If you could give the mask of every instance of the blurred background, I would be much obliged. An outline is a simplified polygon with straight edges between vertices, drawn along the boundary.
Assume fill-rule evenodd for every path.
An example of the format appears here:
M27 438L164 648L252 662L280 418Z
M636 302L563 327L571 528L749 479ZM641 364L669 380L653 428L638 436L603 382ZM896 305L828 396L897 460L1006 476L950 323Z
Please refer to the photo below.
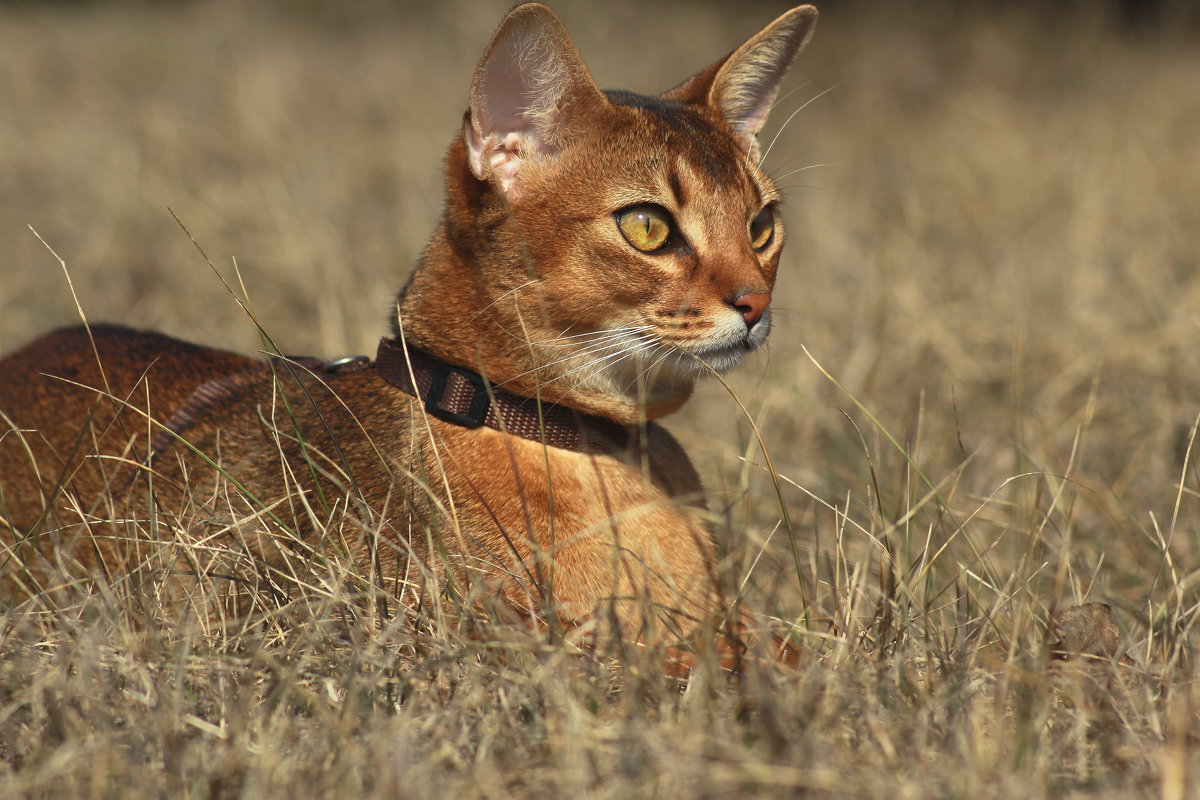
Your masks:
M1190 428L1200 410L1200 42L1190 2L824 3L816 37L799 59L766 133L766 167L784 189L787 232L771 347L731 380L757 422L786 484L782 493L806 563L819 584L818 562L849 516L903 548L928 538L953 543L946 563L986 595L1015 563L1057 563L1059 568L1021 574L1079 599L1107 599L1133 613L1160 586L1147 571L1168 548L1184 566L1199 564L1194 474L1183 470ZM409 274L441 211L440 159L458 129L473 68L509 0L447 0L441 3L297 2L0 3L0 352L79 317L57 255L62 257L88 320L118 322L242 352L259 349L255 330L189 239L190 234L231 284L236 264L258 319L285 351L330 356L374 351L395 292ZM726 53L788 6L770 2L566 2L553 3L601 85L651 92L667 89ZM689 448L733 534L767 539L781 522L773 488L759 470L749 425L721 386L710 384L669 425Z

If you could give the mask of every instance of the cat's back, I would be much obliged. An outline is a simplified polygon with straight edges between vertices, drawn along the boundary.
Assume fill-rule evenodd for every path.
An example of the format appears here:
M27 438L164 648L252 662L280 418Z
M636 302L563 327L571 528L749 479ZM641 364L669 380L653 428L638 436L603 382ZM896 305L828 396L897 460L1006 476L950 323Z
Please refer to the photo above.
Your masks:
M41 515L46 499L63 490L84 499L84 509L107 487L114 487L130 461L144 456L156 429L203 384L256 367L260 362L228 352L194 345L163 335L108 325L59 329L0 359L0 487L0 517L17 530L27 529Z

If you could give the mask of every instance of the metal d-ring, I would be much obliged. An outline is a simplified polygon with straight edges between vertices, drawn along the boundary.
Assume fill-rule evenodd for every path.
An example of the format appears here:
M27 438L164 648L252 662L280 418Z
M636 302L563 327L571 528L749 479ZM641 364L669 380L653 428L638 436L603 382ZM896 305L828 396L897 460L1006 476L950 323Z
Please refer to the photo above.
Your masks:
M355 355L338 358L322 363L319 368L322 372L331 373L335 373L357 369L365 367L370 364L370 358L365 355Z

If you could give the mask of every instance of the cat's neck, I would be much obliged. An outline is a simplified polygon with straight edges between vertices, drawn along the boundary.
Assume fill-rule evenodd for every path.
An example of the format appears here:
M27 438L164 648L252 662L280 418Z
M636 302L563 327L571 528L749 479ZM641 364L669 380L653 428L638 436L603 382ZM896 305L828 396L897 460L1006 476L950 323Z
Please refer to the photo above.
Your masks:
M602 416L626 425L660 417L675 411L691 396L693 381L685 377L649 386L622 373L610 375L587 364L596 357L572 352L557 343L572 341L538 304L538 279L531 266L515 269L520 260L529 260L522 240L528 233L521 230L501 197L471 174L462 142L455 142L446 159L447 208L415 272L397 301L392 332L439 359L483 374L489 382L510 392ZM496 279L516 273L527 277L524 282Z

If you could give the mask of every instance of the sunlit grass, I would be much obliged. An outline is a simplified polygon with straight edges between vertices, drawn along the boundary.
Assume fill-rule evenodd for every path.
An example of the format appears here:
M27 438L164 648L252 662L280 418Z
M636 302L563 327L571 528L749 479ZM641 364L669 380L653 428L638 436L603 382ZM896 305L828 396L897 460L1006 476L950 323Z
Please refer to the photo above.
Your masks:
M117 507L61 507L50 528L63 537L125 536L149 543L141 570L88 580L71 563L26 581L39 590L0 615L0 796L730 797L777 796L1186 798L1195 791L1197 719L1193 672L1199 555L1195 423L1200 410L1200 167L1194 148L1200 137L1200 48L1177 32L1127 36L1082 11L1051 23L1017 11L982 15L836 5L827 10L774 122L812 100L780 133L765 164L785 188L788 236L768 351L666 421L696 461L737 591L802 646L796 669L757 663L738 681L701 668L688 683L663 676L652 654L595 652L540 628L496 623L467 597L401 605L332 547L307 550L227 604L205 583L182 601L160 578L178 558L218 559L192 507L167 520ZM63 256L87 318L141 326L249 353L270 348L165 209L170 206L284 353L369 352L440 210L440 156L459 123L471 69L507 3L420 12L357 5L338 16L310 4L256 12L220 5L6 8L0 16L0 108L0 166L0 351L80 317L57 263L27 225ZM779 9L625 3L568 5L560 11L602 84L663 90L732 46ZM1125 658L1054 660L1052 618L1086 601L1113 606ZM259 500L208 474L202 499L225 504L243 535L290 537Z

